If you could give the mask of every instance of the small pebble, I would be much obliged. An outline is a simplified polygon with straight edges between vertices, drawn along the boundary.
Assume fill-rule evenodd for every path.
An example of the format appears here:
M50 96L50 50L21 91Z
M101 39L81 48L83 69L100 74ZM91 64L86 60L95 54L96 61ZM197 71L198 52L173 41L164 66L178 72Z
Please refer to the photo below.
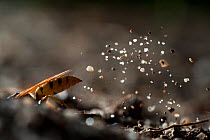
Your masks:
M87 66L86 71L91 72L95 71L93 70L95 69L91 66Z
M192 58L189 58L189 62L193 63L194 62Z
M101 76L99 76L99 79L103 79L104 78L101 74Z
M169 65L169 63L165 60L163 59L162 58L159 62L162 68L163 67L168 67Z

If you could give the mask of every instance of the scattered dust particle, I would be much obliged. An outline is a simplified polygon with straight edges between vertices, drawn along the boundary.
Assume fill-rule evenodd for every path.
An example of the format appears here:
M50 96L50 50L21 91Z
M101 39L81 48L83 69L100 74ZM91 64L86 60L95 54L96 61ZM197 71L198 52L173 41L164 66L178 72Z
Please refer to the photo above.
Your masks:
M90 88L90 91L93 92L93 88Z
M132 43L133 42L129 41L129 45L132 45Z
M165 42L162 42L162 45L165 45Z
M132 33L133 33L133 29L130 29L129 32Z
M156 106L154 105L150 106L149 106L147 110L149 111L147 112L153 112L156 108Z
M140 46L143 46L143 43L140 43Z
M133 39L133 42L137 42L137 39Z
M147 61L143 60L141 60L141 64L147 64Z
M110 69L114 71L117 69L113 67Z
M163 35L165 38L169 36L167 35Z
M120 44L117 42L114 43L116 46Z
M101 73L103 71L100 69L99 68L98 73Z
M152 94L150 92L149 95L148 94L147 99L149 99L150 101Z
M95 69L91 66L87 66L86 71L91 72L95 71L93 70Z
M190 56L189 61L189 62L193 63L194 61Z
M167 88L168 84L164 82L164 88Z
M151 79L150 83L153 84L154 83Z
M175 109L171 107L168 107L168 111L171 113L175 111Z
M116 116L113 114L111 114L110 117L113 118Z
M173 53L176 51L174 49L170 49L170 52Z
M171 104L169 105L174 104L170 101L168 101L167 104Z
M140 72L145 72L145 68L140 68Z
M135 91L135 94L138 94L138 91Z
M125 63L124 62L120 62L119 64L124 65Z
M104 76L100 75L102 76L99 76L99 79L104 79Z
M184 78L184 82L186 83L190 81L190 79L188 78Z
M104 51L103 53L102 51L101 55L105 55Z
M123 108L126 109L126 107Z
M122 73L126 73L126 71L122 71Z
M105 46L106 48L111 46L109 45L111 44L109 44Z
M111 54L111 50L107 50L107 53L110 54Z
M88 91L90 88L91 87L87 87Z
M122 61L124 57L124 55L123 55L121 56L120 57L121 62Z
M122 94L125 94L125 91L122 91Z
M163 90L163 93L167 93L167 90Z
M160 105L163 101L163 99L162 99L159 101Z
M160 41L158 41L158 44L160 44Z
M133 105L129 107L131 107L131 109L135 109L135 107Z
M86 86L83 87L86 88Z
M158 71L158 74L161 74L161 71Z
M119 53L121 54L125 51L122 50L120 50Z
M177 104L177 107L181 107L181 105L179 104Z
M72 99L75 100L76 98L77 97L73 96Z
M119 81L122 83L124 83L126 81L123 79Z
M176 113L174 115L175 119L176 118L180 117L180 114Z
M149 49L148 48L144 48L144 52L149 52Z
M144 40L148 40L147 36L144 36Z
M161 126L164 128L168 126L168 124L163 122L167 121L166 120L166 118L162 118L161 117L160 122L163 123L165 124Z
M162 58L159 62L162 68L163 67L168 67L169 65L169 63L165 60L163 59Z
M166 52L163 51L161 51L161 55L162 55Z

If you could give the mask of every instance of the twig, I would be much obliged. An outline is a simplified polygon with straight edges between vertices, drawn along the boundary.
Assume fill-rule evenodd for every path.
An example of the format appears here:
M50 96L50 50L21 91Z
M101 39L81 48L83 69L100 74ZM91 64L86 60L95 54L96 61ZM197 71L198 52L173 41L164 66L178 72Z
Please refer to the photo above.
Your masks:
M112 113L116 111L119 107L120 105L124 103L124 102L128 100L132 97L134 96L132 94L128 94L128 95L122 97L112 105L106 108L105 107L105 112L108 113Z
M210 118L202 120L196 122L192 122L183 124L173 124L167 127L161 129L151 130L147 130L142 133L145 133L151 132L154 133L159 133L163 131L171 128L180 127L194 125L207 122L210 122Z

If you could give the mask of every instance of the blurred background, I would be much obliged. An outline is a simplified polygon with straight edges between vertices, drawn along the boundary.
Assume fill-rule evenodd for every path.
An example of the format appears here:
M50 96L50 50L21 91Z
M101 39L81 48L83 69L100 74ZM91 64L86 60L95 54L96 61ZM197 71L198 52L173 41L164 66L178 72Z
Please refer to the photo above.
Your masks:
M35 84L44 79L68 69L72 70L71 74L83 80L83 82L68 90L68 96L81 99L81 104L91 106L97 106L104 108L115 102L127 94L135 94L139 98L148 106L156 106L155 112L162 113L166 111L168 106L175 108L175 112L183 116L188 116L194 118L198 117L205 118L210 116L210 92L205 88L210 88L210 15L210 8L206 0L194 1L187 0L167 1L168 0L128 1L119 0L111 1L107 0L83 1L60 1L50 0L28 1L15 1L11 2L7 1L0 1L0 87L2 94L6 91L7 95L21 91ZM147 36L154 41L147 46L153 52L159 55L149 55L147 60L151 59L158 65L146 66L148 72L152 66L156 74L147 76L138 70L139 61L135 60L133 64L126 65L127 69L125 74L121 73L125 66L119 65L119 61L111 59L107 62L101 54L104 51L108 57L106 45L109 44L112 48L120 50L126 48L127 52L131 54L133 49L127 43L135 38L139 39L135 47L139 44L140 36ZM166 68L161 68L158 62L161 58L168 61L170 66ZM167 90L170 94L163 93L164 88L163 84L165 81L168 85ZM92 66L95 71L90 73L86 71L86 66ZM157 45L157 40L166 43L165 45ZM187 77L191 80L186 83L182 80ZM126 81L123 85L120 80L126 77ZM99 75L103 75L105 79L99 79ZM165 52L165 55L160 55L161 50ZM178 87L171 80L178 82ZM6 95L1 94L1 98L6 98ZM189 58L193 59L193 63L189 62ZM152 96L149 101L147 95ZM173 104L167 103L174 100ZM176 50L172 54L170 50ZM161 70L162 74L157 74ZM153 85L149 82L153 80ZM116 41L119 45L115 45ZM172 77L168 76L172 73Z

